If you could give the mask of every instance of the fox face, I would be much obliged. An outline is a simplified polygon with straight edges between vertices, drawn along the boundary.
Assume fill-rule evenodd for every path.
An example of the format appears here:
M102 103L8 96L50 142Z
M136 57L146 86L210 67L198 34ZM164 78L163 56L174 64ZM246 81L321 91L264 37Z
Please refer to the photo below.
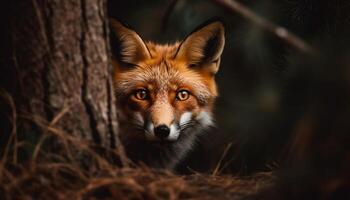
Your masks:
M154 167L173 167L191 148L197 135L207 128L212 125L212 111L217 92L215 81L215 75L219 69L220 59L224 46L224 27L221 21L209 21L195 30L182 41L171 45L161 45L150 42L145 43L135 31L115 20L111 20L111 45L113 54L114 80L120 130L119 135L129 157L136 162L140 161Z

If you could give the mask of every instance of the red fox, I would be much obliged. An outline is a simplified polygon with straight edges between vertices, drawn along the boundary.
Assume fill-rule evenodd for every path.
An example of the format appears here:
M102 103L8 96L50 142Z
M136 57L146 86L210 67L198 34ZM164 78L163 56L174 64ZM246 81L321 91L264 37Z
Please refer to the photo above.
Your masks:
M143 163L151 167L172 169L183 158L193 145L197 136L213 124L212 113L214 102L218 94L214 76L218 71L225 41L225 29L223 23L219 20L210 20L188 35L183 41L172 44L161 45L150 42L144 42L135 31L118 21L112 19L110 24L111 28L111 38L112 58L114 70L114 79L119 125L119 136L127 154L131 160Z

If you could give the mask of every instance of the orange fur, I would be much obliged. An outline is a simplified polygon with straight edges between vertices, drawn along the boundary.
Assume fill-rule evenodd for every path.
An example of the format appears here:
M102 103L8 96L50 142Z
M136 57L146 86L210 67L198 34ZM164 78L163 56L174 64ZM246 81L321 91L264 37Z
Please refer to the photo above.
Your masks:
M116 21L112 21L111 26L114 32L116 44L111 43L118 47L113 59L115 88L119 113L120 135L122 141L126 147L127 153L129 145L137 141L139 148L147 148L150 152L160 146L159 151L166 150L170 148L177 149L175 155L172 162L164 162L164 158L155 156L151 159L146 156L140 156L135 152L128 153L134 160L140 160L152 166L165 167L165 163L173 164L182 157L184 153L180 153L182 146L185 153L189 150L195 134L199 128L209 126L214 102L218 94L214 76L218 70L224 43L224 29L222 23L215 21L190 34L184 41L173 44L160 45L150 42L144 43L140 37L135 32ZM163 143L169 138L149 137L149 132L155 134L159 126L168 127L172 144ZM181 121L186 120L194 124L188 132L185 128L181 129ZM135 94L142 91L147 98L141 99ZM182 100L178 98L181 91L184 91L186 99ZM143 151L134 147L130 147L131 151ZM190 113L189 117L184 116L184 113ZM158 145L153 145L155 140ZM145 129L140 131L136 129Z

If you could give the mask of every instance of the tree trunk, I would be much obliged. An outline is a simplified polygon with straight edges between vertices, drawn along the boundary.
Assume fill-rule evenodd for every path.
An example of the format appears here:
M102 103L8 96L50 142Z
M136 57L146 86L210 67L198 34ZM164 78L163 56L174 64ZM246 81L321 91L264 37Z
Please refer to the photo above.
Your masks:
M82 139L86 139L104 147L114 147L117 128L116 113L113 92L111 73L112 68L109 61L108 28L106 12L106 0L41 0L23 1L17 0L11 2L9 14L10 24L9 29L10 41L6 52L11 58L11 63L7 65L6 76L11 78L7 84L12 90L11 94L14 98L20 116L33 117L34 121L45 121L57 128ZM29 134L39 132L34 123L27 121L22 121L24 132Z

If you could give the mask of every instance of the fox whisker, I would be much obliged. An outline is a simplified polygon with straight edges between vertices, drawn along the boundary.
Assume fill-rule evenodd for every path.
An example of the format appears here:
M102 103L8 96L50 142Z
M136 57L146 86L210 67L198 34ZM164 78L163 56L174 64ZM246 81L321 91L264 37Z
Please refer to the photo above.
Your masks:
M129 128L137 131L145 132L146 131L144 127L141 125L137 123L135 123L129 122L128 125Z
M195 121L191 121L180 125L180 131L183 131L189 128L190 128L195 126L199 123Z

